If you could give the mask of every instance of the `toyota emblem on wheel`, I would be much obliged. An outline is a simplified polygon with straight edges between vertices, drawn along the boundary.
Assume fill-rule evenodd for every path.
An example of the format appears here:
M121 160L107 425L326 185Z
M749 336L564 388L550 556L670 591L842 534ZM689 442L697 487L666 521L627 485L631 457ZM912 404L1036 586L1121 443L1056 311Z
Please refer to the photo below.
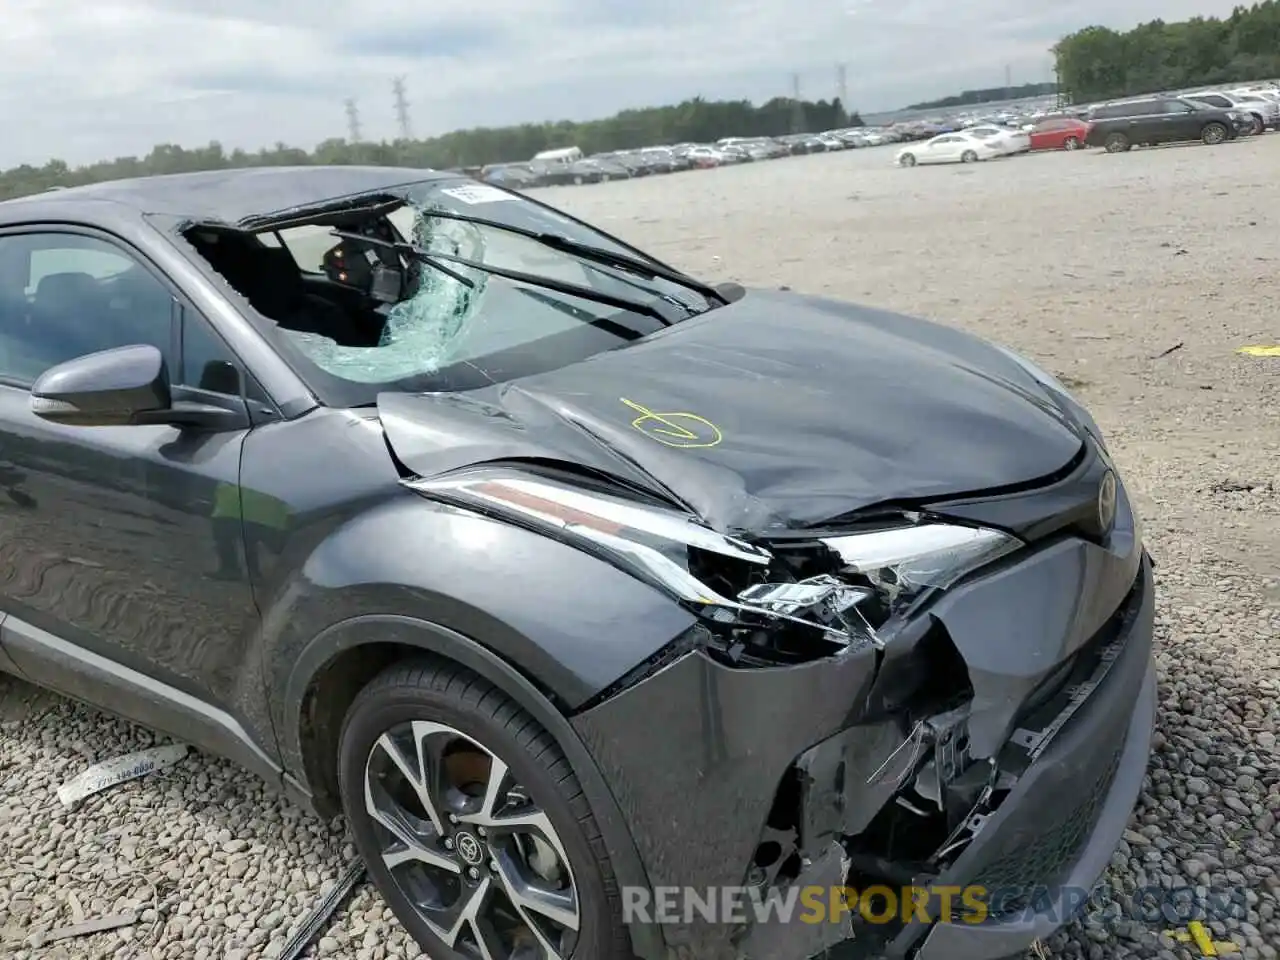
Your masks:
M467 832L459 832L455 839L455 848L464 861L473 866L481 863L484 857L484 853L480 843L476 837Z

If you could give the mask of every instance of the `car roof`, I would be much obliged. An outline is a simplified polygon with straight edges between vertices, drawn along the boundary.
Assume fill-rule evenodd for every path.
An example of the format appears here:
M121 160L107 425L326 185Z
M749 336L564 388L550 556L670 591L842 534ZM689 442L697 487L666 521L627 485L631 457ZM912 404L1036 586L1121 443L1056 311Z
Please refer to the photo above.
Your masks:
M62 214L85 202L104 201L126 206L141 214L165 214L201 222L240 224L291 211L323 206L344 198L381 193L421 181L457 179L458 174L425 169L367 166L297 166L293 167L256 167L177 174L109 181L18 198L0 203L0 220L13 215L21 207L24 215Z

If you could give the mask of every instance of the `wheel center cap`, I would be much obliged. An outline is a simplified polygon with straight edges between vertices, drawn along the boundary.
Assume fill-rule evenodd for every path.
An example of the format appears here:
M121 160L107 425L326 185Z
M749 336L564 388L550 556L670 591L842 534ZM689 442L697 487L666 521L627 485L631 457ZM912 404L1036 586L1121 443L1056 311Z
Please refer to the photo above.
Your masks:
M468 864L474 866L478 865L484 860L484 850L479 840L471 832L461 831L455 835L455 848L462 859Z

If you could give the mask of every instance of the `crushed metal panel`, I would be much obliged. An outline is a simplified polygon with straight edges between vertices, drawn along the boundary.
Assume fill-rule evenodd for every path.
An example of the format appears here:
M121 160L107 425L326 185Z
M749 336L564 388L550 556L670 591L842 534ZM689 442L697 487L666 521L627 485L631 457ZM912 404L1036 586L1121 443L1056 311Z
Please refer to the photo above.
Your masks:
M851 914L836 918L826 915L817 922L802 915L780 918L776 912L766 915L771 898L764 894L759 905L752 904L751 909L758 914L740 946L740 960L804 960L825 955L829 949L853 937ZM780 892L782 896L776 902L779 907L789 902L788 890L799 891L817 889L831 892L832 897L844 889L849 867L849 863L842 847L833 840L821 853L802 868L795 881Z

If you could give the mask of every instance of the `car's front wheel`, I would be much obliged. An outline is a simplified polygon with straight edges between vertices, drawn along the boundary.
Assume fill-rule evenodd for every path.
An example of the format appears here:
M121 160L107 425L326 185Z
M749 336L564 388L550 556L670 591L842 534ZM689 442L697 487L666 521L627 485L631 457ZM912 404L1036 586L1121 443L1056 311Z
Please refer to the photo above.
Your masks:
M514 960L528 956L548 960L575 957L621 960L630 954L616 883L592 811L564 755L549 734L512 700L483 680L446 661L415 661L391 666L359 694L349 710L340 739L339 778L342 799L356 845L382 895L423 950L436 960Z
M1064 141L1063 145L1065 150L1072 151L1079 149L1081 145L1080 141L1077 137L1069 136Z
M915 166L917 161L915 156L911 153L907 153L902 155L899 161L901 166L908 167Z
M1212 122L1204 126L1202 133L1202 139L1205 144L1210 145L1214 145L1222 143L1227 139L1227 129L1222 123Z

